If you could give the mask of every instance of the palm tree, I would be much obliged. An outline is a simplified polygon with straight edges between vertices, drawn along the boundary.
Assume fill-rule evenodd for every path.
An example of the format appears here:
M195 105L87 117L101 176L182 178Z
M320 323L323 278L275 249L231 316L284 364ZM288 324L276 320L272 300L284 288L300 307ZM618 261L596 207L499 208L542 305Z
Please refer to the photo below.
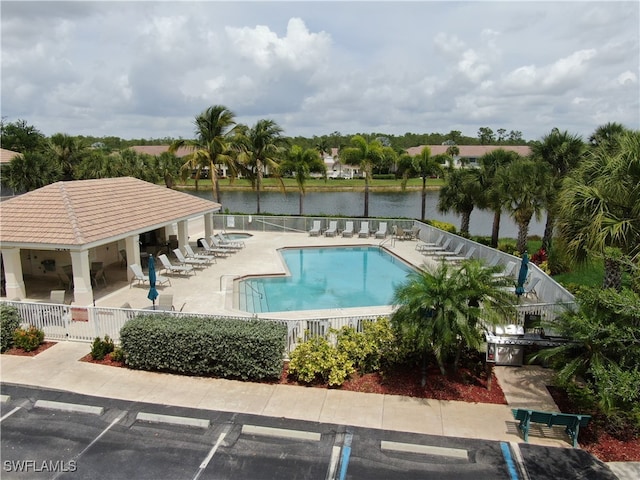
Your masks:
M426 381L425 361L428 354L433 352L442 374L446 373L445 365L451 354L455 353L454 367L457 367L460 351L465 347L478 348L482 340L482 325L506 320L513 311L511 295L504 287L509 280L492 275L499 271L499 267L489 267L476 260L465 261L460 267L455 267L443 261L437 268L424 270L410 274L405 282L395 289L393 302L397 307L391 318L392 324L402 332L405 337L415 342L419 350L423 352L423 386Z
M526 252L529 225L532 218L540 219L546 201L549 184L548 168L546 164L525 158L519 158L498 173L498 188L504 200L504 205L518 226L517 250L521 253Z
M237 156L237 160L242 165L244 170L249 172L256 191L257 207L256 213L260 214L260 194L262 186L262 180L267 171L278 176L279 160L288 141L282 136L283 130L275 121L268 119L257 120L255 125L249 129L245 129L239 142L239 146L240 152Z
M470 216L475 206L483 201L482 197L483 193L479 170L473 169L465 169L449 168L445 173L446 184L440 190L438 205L438 210L442 213L447 213L452 211L461 216L461 221L460 234L468 236L469 234Z
M303 215L303 200L305 193L305 183L311 172L320 173L326 178L326 167L317 150L311 149L304 150L298 146L293 146L288 153L287 157L280 165L280 170L282 174L293 173L299 192L299 214Z
M518 158L517 153L501 149L497 149L482 156L479 160L481 167L480 179L484 189L487 208L491 209L494 214L492 229L491 246L496 248L498 244L500 225L500 221L502 212L503 198L497 183L497 172Z
M531 148L533 158L545 162L549 165L550 178L551 184L548 193L546 209L547 215L542 245L543 250L549 251L553 234L556 212L556 194L560 189L563 178L578 164L583 154L584 144L580 136L571 134L566 131L560 132L556 127L549 134L544 136L540 141L534 143Z
M584 159L574 172L566 178L558 198L559 210L558 229L561 236L567 243L569 253L573 259L579 262L586 260L590 252L596 252L605 258L605 276L603 282L604 288L619 288L621 279L621 264L611 253L617 250L623 255L629 258L640 255L640 131L627 131L615 137L613 144L605 143L597 146L587 152Z
M419 155L414 156L412 160L412 170L416 172L422 179L421 200L421 218L423 221L426 217L426 207L427 187L426 189L427 178L433 175L442 173L442 169L439 163L431 156L431 152L429 147L424 147Z
M591 146L599 146L604 143L611 144L615 144L615 137L623 133L627 130L622 124L615 122L609 122L596 128L594 132L589 138L589 142Z
M16 192L24 192L34 190L55 182L60 179L60 170L43 154L35 152L27 152L13 158L9 163L2 166L2 183Z
M169 152L174 153L181 147L186 147L192 152L185 156L186 161L182 168L196 170L195 181L196 190L198 190L198 181L204 168L208 168L212 183L213 195L216 202L221 203L221 196L219 184L219 177L217 166L224 163L230 168L232 175L235 174L235 165L230 154L230 137L233 133L235 114L223 105L215 105L208 108L196 117L194 122L196 127L196 140L177 140L170 145Z
M81 141L74 137L61 133L56 133L50 139L48 149L52 157L58 168L62 173L62 180L69 181L75 178L74 170L82 161L87 151L86 147Z
M384 147L379 140L374 140L370 142L360 135L356 135L351 138L351 146L340 150L341 162L351 165L358 166L361 170L364 176L365 183L364 196L364 211L363 215L365 218L369 216L369 187L372 175L374 165L383 163L386 158L393 158L396 154L391 147Z

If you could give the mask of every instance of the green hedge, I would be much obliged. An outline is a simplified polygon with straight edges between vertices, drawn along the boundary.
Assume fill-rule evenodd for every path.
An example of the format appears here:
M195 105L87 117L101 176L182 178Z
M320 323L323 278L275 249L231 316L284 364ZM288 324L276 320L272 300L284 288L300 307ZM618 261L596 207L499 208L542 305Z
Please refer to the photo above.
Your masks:
M20 326L20 316L18 310L14 307L4 304L0 304L0 351L3 352L13 346L15 332Z
M129 367L136 369L166 371L191 375L209 375L226 378L239 378L245 380L257 380L281 377L287 330L286 326L275 322L252 320L245 321L230 319L206 318L185 316L179 317L155 314L138 316L125 324L120 333L120 341Z

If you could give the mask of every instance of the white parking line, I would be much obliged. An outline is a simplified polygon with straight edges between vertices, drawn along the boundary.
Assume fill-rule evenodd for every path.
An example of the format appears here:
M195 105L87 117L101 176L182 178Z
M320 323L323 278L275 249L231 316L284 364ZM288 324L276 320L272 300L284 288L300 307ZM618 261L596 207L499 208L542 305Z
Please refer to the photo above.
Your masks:
M20 410L20 407L15 407L14 409L4 415L0 418L0 422L4 421L7 418L19 410Z
M267 436L312 441L320 441L321 437L321 433L305 431L258 426L250 425L243 425L242 430L243 434Z
M529 476L525 466L521 451L517 442L509 442L510 447L512 451L514 460L519 471L522 480L529 480Z
M332 454L331 454L329 467L327 473L326 480L334 480L336 477L338 463L340 456L341 447L336 445L332 446Z
M229 428L228 426L219 436L215 444L209 452L207 456L200 465L197 473L193 478L193 480L197 480L208 465L217 450L222 443L228 432Z
M381 450L389 450L402 452L451 457L455 458L468 459L468 454L467 450L461 449L441 447L426 445L413 444L387 441L381 441Z

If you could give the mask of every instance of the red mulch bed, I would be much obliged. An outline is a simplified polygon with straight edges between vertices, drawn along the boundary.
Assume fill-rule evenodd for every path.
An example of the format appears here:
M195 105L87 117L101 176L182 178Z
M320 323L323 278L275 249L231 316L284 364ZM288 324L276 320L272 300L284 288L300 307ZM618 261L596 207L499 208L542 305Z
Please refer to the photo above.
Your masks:
M610 426L605 417L600 414L594 414L588 426L580 430L579 441L581 448L605 462L640 462L640 436L629 438L615 438L621 436L607 430ZM579 409L574 404L564 389L552 386L548 386L547 388L561 412L570 413L576 413Z
M123 368L127 368L126 367L125 363L120 361L115 361L111 359L111 354L107 354L102 360L96 360L92 358L91 354L88 354L79 359L80 361L85 362L104 365Z
M34 350L30 351L26 351L20 348L14 347L6 350L3 354L6 354L20 356L27 356L31 357L35 356L51 347L58 342L54 342L46 341L41 344Z
M443 376L436 367L430 367L427 372L427 382L425 386L421 386L421 372L419 367L413 368L399 368L385 374L375 373L360 375L356 373L340 387L330 387L326 384L316 383L309 386L320 388L335 388L343 390L370 393L397 395L440 400L452 400L480 403L507 404L504 394L494 374L491 389L487 389L486 375L483 373L476 377L469 369L460 368L456 374L450 374ZM285 365L279 384L299 385L298 381L288 376L288 364Z

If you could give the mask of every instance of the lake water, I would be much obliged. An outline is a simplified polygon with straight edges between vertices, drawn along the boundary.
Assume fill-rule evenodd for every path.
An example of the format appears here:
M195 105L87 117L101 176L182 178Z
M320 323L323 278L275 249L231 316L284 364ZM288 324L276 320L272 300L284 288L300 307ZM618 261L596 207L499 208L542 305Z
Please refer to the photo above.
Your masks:
M304 199L304 215L336 215L358 217L363 216L364 206L364 192L308 192ZM369 192L369 217L394 217L419 218L421 213L421 194L418 190L409 192ZM294 191L285 193L275 192L261 192L261 212L285 215L297 215L299 211L299 195ZM234 191L232 192L222 192L222 211L227 210L232 213L256 214L256 193L251 191ZM470 222L470 234L475 235L491 236L493 213L476 209L472 212ZM426 219L435 219L451 223L460 229L460 217L454 214L442 214L437 211L438 191L428 191L426 203ZM500 237L516 238L518 229L508 214L503 214L501 218ZM544 215L541 221L532 220L529 230L530 235L544 235ZM185 191L208 200L213 200L211 189L197 191Z

